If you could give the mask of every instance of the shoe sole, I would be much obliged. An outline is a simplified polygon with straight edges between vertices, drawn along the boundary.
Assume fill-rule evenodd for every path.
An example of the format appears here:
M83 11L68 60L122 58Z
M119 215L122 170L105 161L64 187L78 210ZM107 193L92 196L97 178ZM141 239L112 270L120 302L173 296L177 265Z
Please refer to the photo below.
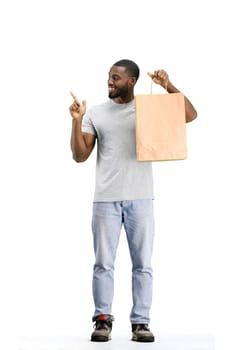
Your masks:
M93 336L95 337L91 337L91 341L98 342L106 342L110 340L111 340L111 339L110 335L109 337L103 336Z
M133 336L132 341L141 342L154 342L154 337L144 337L136 338L138 337L134 337Z

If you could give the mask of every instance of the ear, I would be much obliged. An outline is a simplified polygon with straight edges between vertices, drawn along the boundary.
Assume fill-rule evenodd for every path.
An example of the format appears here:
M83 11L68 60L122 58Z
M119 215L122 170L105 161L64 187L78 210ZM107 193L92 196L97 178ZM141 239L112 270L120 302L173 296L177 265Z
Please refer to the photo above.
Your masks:
M135 85L137 80L136 79L135 77L130 77L129 82L130 85L133 86Z

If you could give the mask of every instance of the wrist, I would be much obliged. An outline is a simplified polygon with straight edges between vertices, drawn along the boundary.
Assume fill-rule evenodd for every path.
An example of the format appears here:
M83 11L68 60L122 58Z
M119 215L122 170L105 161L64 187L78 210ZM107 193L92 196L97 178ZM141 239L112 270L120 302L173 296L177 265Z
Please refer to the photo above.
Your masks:
M165 81L163 85L162 85L164 89L168 92L169 84L170 82L169 81Z
M83 116L85 115L81 115L77 117L72 117L74 123L75 122L82 122Z
M167 88L167 92L172 93L181 92L169 81L168 80Z

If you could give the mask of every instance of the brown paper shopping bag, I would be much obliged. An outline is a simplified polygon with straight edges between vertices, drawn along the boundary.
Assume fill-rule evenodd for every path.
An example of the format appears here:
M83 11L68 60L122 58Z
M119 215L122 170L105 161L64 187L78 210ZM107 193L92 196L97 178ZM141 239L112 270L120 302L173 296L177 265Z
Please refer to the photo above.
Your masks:
M174 160L181 160L187 158L186 135L185 110L184 97L183 93L175 93L153 94L151 90L151 94L145 95L135 95L136 121L136 152L138 161L151 161Z

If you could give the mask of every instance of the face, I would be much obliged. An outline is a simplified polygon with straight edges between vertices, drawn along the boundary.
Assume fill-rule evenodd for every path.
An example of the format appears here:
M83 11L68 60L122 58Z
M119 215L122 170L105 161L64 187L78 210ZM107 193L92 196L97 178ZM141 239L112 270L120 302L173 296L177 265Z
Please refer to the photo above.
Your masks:
M127 72L125 67L123 67L113 66L110 71L109 73L108 86L108 95L110 99L114 99L119 98L123 99L123 100L128 98L132 95L133 87L135 83L135 78L129 76Z

